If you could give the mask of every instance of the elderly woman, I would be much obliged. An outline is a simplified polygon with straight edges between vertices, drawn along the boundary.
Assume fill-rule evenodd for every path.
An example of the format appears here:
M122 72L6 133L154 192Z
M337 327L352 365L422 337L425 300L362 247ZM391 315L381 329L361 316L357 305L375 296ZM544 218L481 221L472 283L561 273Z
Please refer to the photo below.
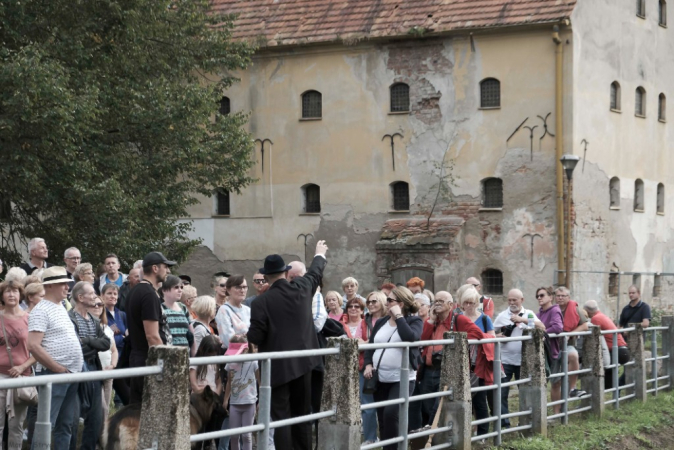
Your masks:
M26 271L22 269L19 267L11 267L8 271L5 277L5 281L11 281L22 282L23 279L27 276Z
M343 301L341 296L338 292L334 291L328 291L326 294L324 299L327 312L329 317L335 320L340 321L345 311L342 309Z
M386 295L382 292L375 291L367 295L366 306L368 310L363 320L366 326L366 335L362 338L366 341L369 341L372 330L377 321L386 315L387 311L386 304ZM366 445L376 442L377 438L377 423L376 410L372 409L361 411L364 437ZM372 403L374 402L372 394L363 393L364 378L363 373L364 368L361 368L360 375L360 397L361 405Z
M215 299L211 296L201 296L196 298L192 304L192 311L196 314L197 318L193 321L194 337L194 347L198 349L202 339L208 335L214 334L214 331L209 324L215 318L216 304Z
M12 342L12 346L2 345L0 351L0 379L13 378L30 375L32 366L36 361L30 354L28 350L28 314L19 307L20 299L24 293L22 284L17 281L6 281L0 284L0 299L4 307L4 312L0 317L2 338L5 343ZM20 449L23 442L23 423L26 417L28 404L13 401L9 408L8 439L8 449ZM3 411L0 415L0 433L2 433L5 426L6 409L8 390L0 390L0 401Z
M365 301L365 299L361 297L358 293L359 284L357 280L352 277L346 277L342 282L342 289L344 293L343 299L345 303L355 298L359 298L360 300Z
M371 379L376 372L379 382L378 387L373 395L376 402L401 398L401 389L408 389L410 395L414 388L414 383L419 357L419 347L409 347L409 353L410 371L408 380L401 380L401 364L404 348L394 348L371 350L366 351L364 361L365 365L364 378ZM415 342L420 340L423 325L421 319L413 314L417 312L417 307L412 294L407 288L400 287L393 290L387 298L388 308L388 316L377 321L372 331L369 342L374 343ZM398 404L377 409L380 437L383 441L398 436ZM384 446L384 450L393 450L397 449L397 444Z
M89 282L93 284L95 282L95 278L92 265L89 263L83 263L78 265L77 265L73 274L73 279L76 283L80 281L85 281Z
M41 283L33 283L26 285L24 291L24 300L20 304L21 308L28 313L41 301L45 294L44 288Z
M431 302L428 296L424 294L418 293L414 295L415 302L418 307L418 311L417 315L424 321L428 318L428 315L430 310Z
M187 285L183 284L183 291L181 296L180 301L186 307L190 314L192 320L196 319L196 314L192 310L192 305L193 301L197 298L197 289L191 285Z

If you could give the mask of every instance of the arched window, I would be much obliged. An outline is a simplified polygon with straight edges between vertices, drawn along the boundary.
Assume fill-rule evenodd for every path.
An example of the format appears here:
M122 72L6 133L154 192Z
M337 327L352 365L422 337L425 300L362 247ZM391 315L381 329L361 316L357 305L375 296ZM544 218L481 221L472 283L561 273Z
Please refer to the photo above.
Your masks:
M659 16L658 21L659 19L659 25L660 25L664 27L667 25L667 5L665 0L659 0L659 9L658 7Z
M320 213L321 209L320 196L320 187L315 184L307 184L302 187L303 199L303 213Z
M230 112L230 100L227 96L223 96L220 101L219 104L219 113L223 115L228 115Z
M644 182L640 179L635 180L634 201L634 211L640 212L644 212Z
M636 14L640 17L645 18L646 14L645 0L636 0L636 5L637 9Z
M485 294L499 295L503 295L503 276L501 271L496 269L487 269L482 272L481 277L482 282Z
M230 214L230 195L229 191L228 191L223 188L218 188L216 191L216 215L229 216Z
M485 78L480 83L480 104L481 108L500 108L501 104L500 81L494 78Z
M610 109L616 111L620 111L621 107L621 93L620 84L615 80L610 87Z
M663 183L659 183L657 186L657 213L660 214L664 214L665 210L665 188Z
M407 112L410 110L409 87L406 83L394 83L390 88L390 112Z
M667 121L666 120L666 97L664 93L659 94L658 109L658 119L663 122Z
M610 197L610 208L618 209L620 206L620 181L618 177L613 177L610 181L610 191L609 189Z
M503 186L501 178L488 178L482 181L482 207L487 208L503 208Z
M646 92L644 88L640 86L636 89L635 96L635 115L641 117L646 117Z
M319 91L311 90L302 94L302 118L322 118L322 95Z
M393 182L390 186L391 190L392 207L394 211L408 211L410 206L409 193L409 184L403 181Z

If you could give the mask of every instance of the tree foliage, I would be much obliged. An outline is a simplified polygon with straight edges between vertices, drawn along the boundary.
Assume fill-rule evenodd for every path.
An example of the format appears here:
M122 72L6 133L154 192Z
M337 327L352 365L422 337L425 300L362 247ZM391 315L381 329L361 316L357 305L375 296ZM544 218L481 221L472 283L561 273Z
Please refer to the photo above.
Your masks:
M191 225L179 222L198 194L209 195L218 187L237 192L252 180L248 178L252 140L242 128L247 116L240 113L214 118L222 92L236 80L229 73L246 67L253 49L231 39L232 17L212 14L207 0L179 0L171 3L154 0L2 0L0 9L0 199L11 202L11 214L2 209L2 258L17 263L27 237L44 237L52 250L51 258L58 263L60 253L72 244L81 249L85 260L99 263L108 252L115 252L128 262L140 258L149 250L160 249L180 261L196 242L185 238Z

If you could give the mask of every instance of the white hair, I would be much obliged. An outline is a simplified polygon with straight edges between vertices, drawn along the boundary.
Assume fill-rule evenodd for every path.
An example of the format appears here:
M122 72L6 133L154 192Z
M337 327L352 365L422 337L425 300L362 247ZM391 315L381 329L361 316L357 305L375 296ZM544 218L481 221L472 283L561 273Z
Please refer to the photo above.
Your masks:
M28 249L29 253L33 251L37 246L40 242L44 242L46 241L42 238L37 237L31 239L28 244Z
M72 251L78 251L80 250L76 247L70 247L66 249L64 253L64 258L67 258L69 253Z
M143 260L138 260L134 263L133 268L133 269L140 268L142 273L143 265Z
M8 270L8 271L5 277L5 281L10 282L8 281L13 281L22 282L22 281L27 275L26 271L23 269L19 267L13 267Z

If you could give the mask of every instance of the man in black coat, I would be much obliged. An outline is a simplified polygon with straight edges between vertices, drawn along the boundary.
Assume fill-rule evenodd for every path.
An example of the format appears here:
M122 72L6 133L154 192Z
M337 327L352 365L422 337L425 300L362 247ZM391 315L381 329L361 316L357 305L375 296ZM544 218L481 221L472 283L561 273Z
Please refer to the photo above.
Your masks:
M316 255L306 274L289 282L286 275L290 268L279 255L270 255L265 259L264 266L260 271L265 277L270 287L266 292L257 297L251 308L251 324L247 335L249 342L258 345L260 353L296 350L319 349L311 310L312 298L322 278L327 261L325 255L327 248L324 241L318 241L316 248ZM272 360L271 373L271 419L276 421L310 414L311 384L311 371L320 361L320 356ZM276 428L274 436L276 449L310 450L312 441L310 421L289 427Z

